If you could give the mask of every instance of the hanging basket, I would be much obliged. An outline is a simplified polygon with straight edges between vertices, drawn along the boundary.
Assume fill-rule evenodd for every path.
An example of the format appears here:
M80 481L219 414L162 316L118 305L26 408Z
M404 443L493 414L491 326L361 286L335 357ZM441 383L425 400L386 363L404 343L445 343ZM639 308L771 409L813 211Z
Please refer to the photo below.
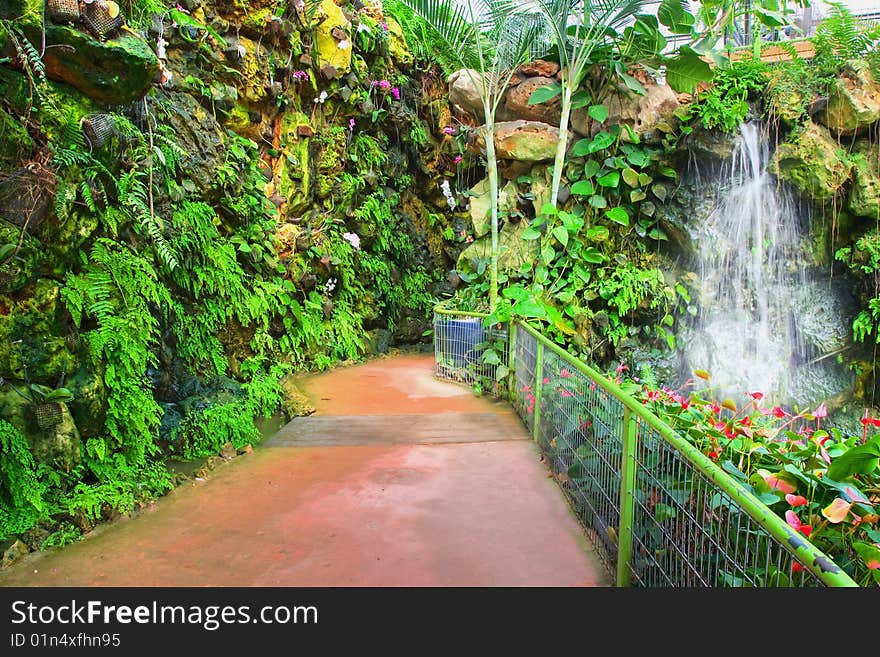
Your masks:
M31 410L34 420L39 428L44 430L49 429L60 424L63 419L63 414L61 404L54 402L48 402L39 404L32 404Z
M47 14L53 22L62 23L78 22L81 16L79 5L79 0L46 0L46 6Z
M92 148L99 148L105 144L115 133L113 124L109 115L101 113L88 115L82 119L82 129Z
M124 18L116 3L109 3L105 0L93 0L89 2L84 2L82 9L82 20L88 30L98 39L102 41L116 33L123 26ZM113 11L118 12L113 16Z

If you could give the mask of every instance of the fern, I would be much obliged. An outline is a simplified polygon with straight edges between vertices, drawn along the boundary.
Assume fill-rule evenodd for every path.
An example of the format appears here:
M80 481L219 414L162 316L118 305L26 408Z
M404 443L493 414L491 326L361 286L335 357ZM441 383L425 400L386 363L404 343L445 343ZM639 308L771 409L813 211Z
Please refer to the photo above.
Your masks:
M0 419L0 541L12 535L31 528L44 513L44 486L36 477L36 466L27 441L23 434L7 421Z

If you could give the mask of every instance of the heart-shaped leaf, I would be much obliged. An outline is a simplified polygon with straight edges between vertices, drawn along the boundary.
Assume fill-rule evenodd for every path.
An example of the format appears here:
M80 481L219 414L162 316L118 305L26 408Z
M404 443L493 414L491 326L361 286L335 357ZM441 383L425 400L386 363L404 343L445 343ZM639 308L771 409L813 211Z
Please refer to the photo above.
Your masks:
M584 166L584 176L587 178L591 178L597 174L601 168L601 165L597 161L593 160L588 160Z
M604 123L608 116L608 112L607 108L603 105L594 105L589 107L588 111L588 115L596 121L600 123Z
M563 245L563 247L567 246L569 237L568 231L566 230L564 226L556 226L552 231L553 236Z
M618 206L611 209L605 212L605 216L612 221L621 225L628 226L630 222L630 217L626 210L622 207Z
M634 169L627 167L622 172L622 176L625 183L629 186L636 189L639 185L638 178L639 178L638 174Z
M570 190L572 195L579 196L587 196L592 195L595 191L594 185L588 180L579 180L571 186Z
M558 82L554 82L542 87L537 88L530 96L528 100L528 105L534 105L546 102L561 94L562 88Z
M612 171L596 179L600 186L608 188L615 188L619 186L620 177L620 173L616 171Z

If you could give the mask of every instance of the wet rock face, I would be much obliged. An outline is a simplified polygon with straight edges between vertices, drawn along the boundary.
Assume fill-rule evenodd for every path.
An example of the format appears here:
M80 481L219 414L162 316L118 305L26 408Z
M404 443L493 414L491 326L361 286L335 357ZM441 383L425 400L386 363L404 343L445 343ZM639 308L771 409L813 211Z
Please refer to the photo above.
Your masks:
M46 25L47 46L44 57L47 76L51 79L69 84L90 98L104 105L127 105L145 94L159 70L159 62L147 42L127 32L123 32L103 43L78 29L61 25ZM29 25L26 31L32 41L39 43L41 37L39 25Z
M864 133L868 127L880 119L880 85L874 78L869 66L864 62L853 62L848 70L835 81L829 94L827 108L817 116L821 123L837 135L848 136Z
M880 216L880 149L877 144L873 144L868 140L861 140L856 143L851 157L853 164L853 180L848 199L848 208L854 215L874 219Z
M769 168L771 172L816 200L831 200L849 178L852 165L827 128L809 122L795 141L783 143L777 149Z
M859 310L844 278L834 278L830 283L826 280L809 281L795 289L792 308L797 328L801 338L812 353L818 356L826 356L840 351L850 343L852 321Z

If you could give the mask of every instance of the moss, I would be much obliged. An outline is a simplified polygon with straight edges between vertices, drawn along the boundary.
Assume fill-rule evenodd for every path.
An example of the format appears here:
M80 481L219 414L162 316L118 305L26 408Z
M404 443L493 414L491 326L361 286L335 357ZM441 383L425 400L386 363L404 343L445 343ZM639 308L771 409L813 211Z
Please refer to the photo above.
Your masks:
M341 126L335 126L323 132L319 132L321 149L317 158L316 193L317 198L322 199L327 198L332 190L335 183L335 175L341 171L344 165L343 157L347 144L347 130Z
M10 168L19 161L28 159L34 147L34 143L20 119L16 118L0 108L0 168Z
M346 73L351 69L352 51L351 25L343 13L340 7L331 0L322 0L321 4L316 13L315 18L317 25L315 29L315 60L319 68L326 65L334 67L339 75ZM338 28L347 34L347 48L339 48L340 42L333 35L333 30Z
M15 256L0 264L0 293L10 293L19 290L27 285L34 279L42 260L42 248L38 241L29 235L25 234L21 242L21 246ZM17 244L21 238L21 229L10 223L0 219L0 245L11 244Z
M117 36L102 43L85 33L67 26L47 24L45 31L47 47L44 57L47 76L54 80L61 81L71 85L90 98L105 105L127 105L144 95L159 70L158 60L147 42L127 32L120 32ZM42 37L40 24L26 24L25 31L31 43L39 44Z
M880 151L876 144L872 144L866 140L858 142L851 157L853 164L853 184L850 190L848 205L849 210L855 215L874 219L880 218Z
M790 183L796 188L817 200L831 200L850 177L852 165L844 150L838 147L827 128L815 124L811 122L798 134L794 141L784 143L779 146L770 165L771 172Z

